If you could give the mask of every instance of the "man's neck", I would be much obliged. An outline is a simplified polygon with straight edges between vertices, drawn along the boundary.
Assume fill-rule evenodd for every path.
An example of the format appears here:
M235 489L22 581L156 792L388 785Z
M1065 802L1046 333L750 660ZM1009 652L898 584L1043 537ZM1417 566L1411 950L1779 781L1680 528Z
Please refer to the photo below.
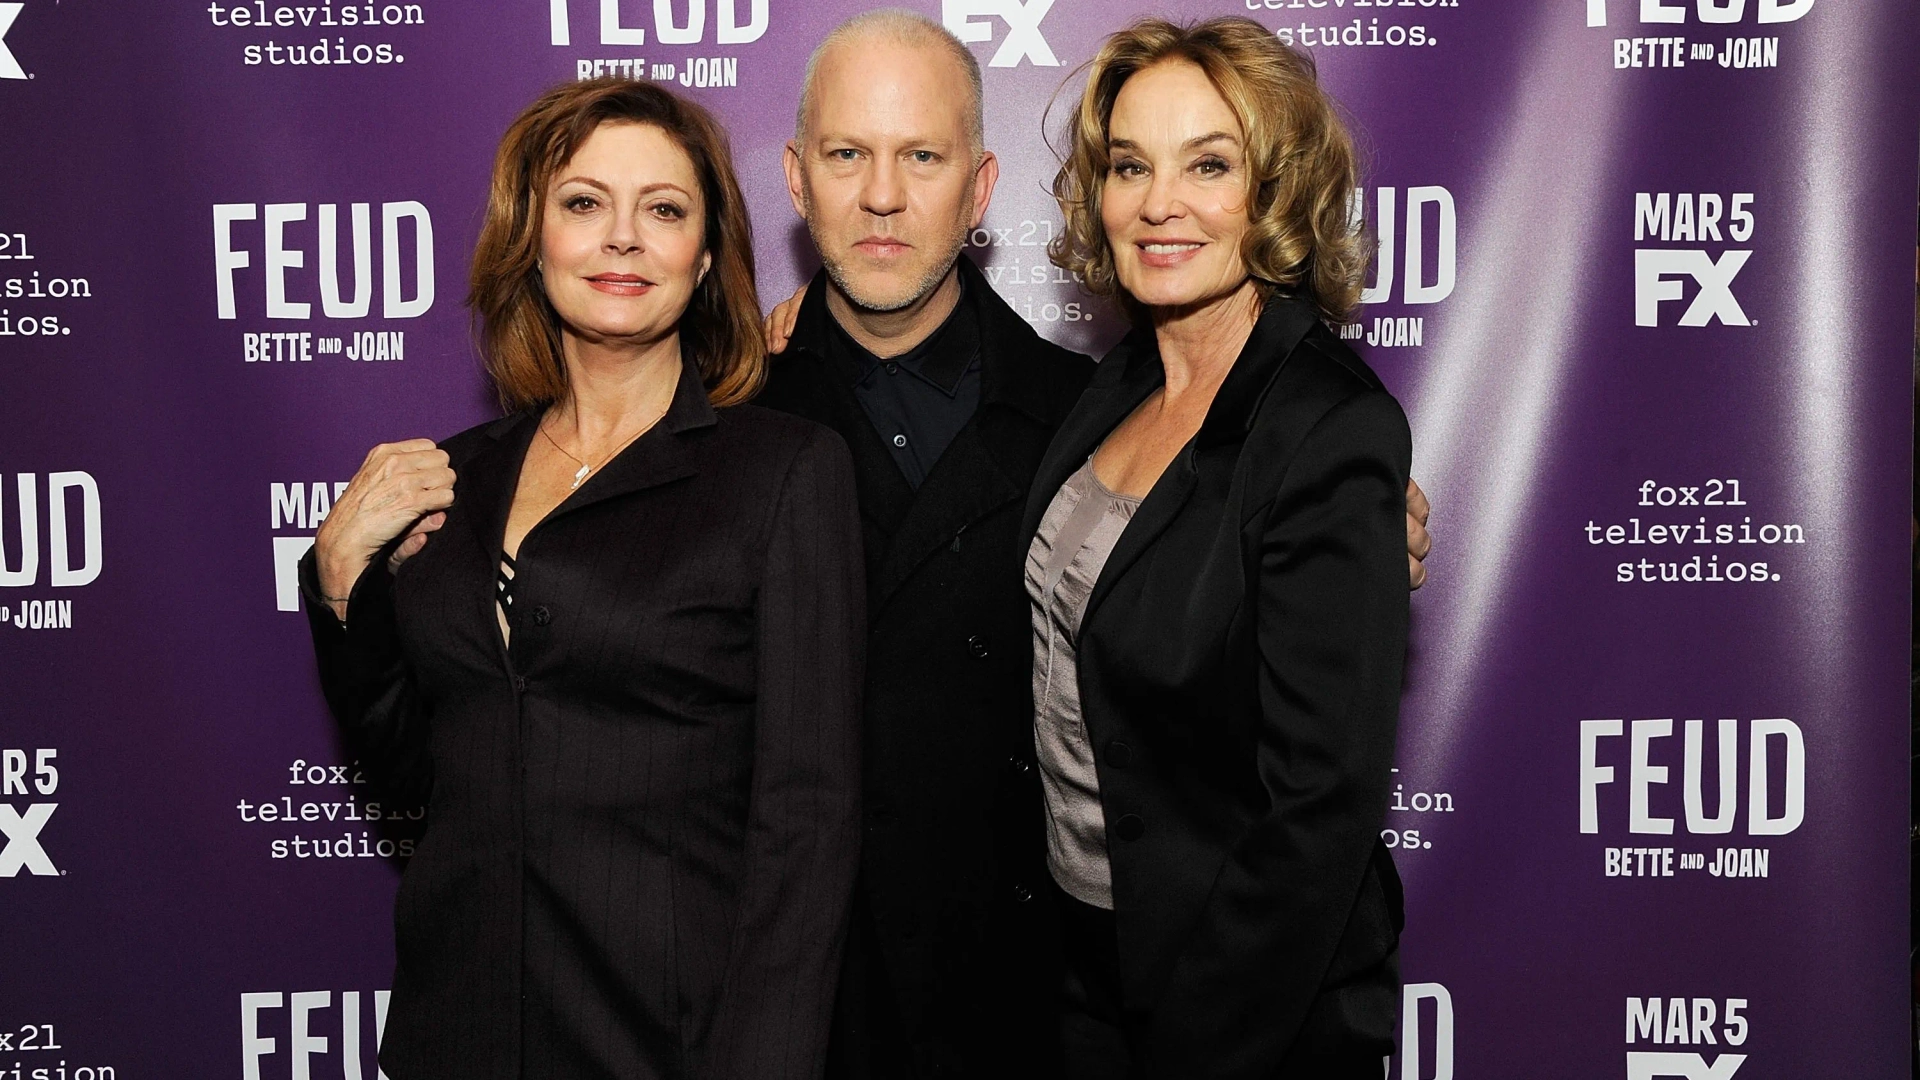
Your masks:
M916 348L944 324L959 302L962 290L957 259L955 265L933 290L907 306L893 311L879 312L862 308L855 304L828 277L826 301L830 315L858 344L882 360L902 355Z

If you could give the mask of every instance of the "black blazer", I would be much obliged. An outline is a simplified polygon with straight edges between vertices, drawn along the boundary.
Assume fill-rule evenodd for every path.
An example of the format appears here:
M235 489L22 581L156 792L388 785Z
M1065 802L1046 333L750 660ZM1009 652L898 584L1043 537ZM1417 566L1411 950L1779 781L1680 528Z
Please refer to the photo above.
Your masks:
M353 589L345 629L310 595L308 603L326 696L351 745L394 796L428 800L427 830L402 879L395 910L397 966L381 1061L395 1080L815 1077L821 1065L857 853L858 730L863 594L852 472L841 439L817 425L751 406L713 410L690 361L664 419L586 482L528 534L518 553L511 649L496 627L494 584L507 514L538 413L525 412L461 433L443 443L459 476L447 522L394 576L378 558Z
M980 406L917 490L909 486L852 392L853 374L830 363L824 273L809 288L788 352L773 359L772 381L757 402L829 425L847 441L855 463L869 578L869 642L865 715L865 836L853 929L828 1071L834 1077L966 1076L997 1079L1060 1076L1054 1008L1061 977L1031 726L1031 653L1019 531L1028 488L1052 436L1093 373L1092 361L1045 341L999 297L964 255L958 265L981 311L982 390Z
M1142 501L1090 594L1077 641L1080 692L1106 819L1125 1007L1148 1018L1154 1075L1172 1077L1317 1078L1323 1062L1392 1051L1398 992L1395 959L1401 911L1399 882L1379 836L1386 812L1408 622L1403 518L1411 439L1401 410L1370 370L1297 299L1270 302L1198 431ZM1152 333L1136 332L1110 354L1050 449L1027 505L1023 535L1029 542L1060 485L1164 379Z

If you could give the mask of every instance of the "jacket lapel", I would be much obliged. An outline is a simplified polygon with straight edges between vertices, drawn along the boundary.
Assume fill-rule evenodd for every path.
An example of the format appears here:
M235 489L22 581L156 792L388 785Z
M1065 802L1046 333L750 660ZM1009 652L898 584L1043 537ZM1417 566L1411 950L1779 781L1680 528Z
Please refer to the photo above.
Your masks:
M1001 468L988 449L989 437L983 430L984 409L954 437L914 496L895 533L871 589L870 608L877 613L891 595L925 559L942 546L957 541L965 527L999 507L1019 499L1025 490Z
M604 501L696 475L696 457L690 441L701 430L715 426L718 421L693 361L683 356L679 381L669 408L660 421L592 475L537 526Z
M1198 459L1203 450L1224 444L1243 442L1267 393L1291 353L1318 319L1311 305L1285 296L1269 300L1242 350L1214 398L1198 433L1177 455L1137 509L1108 558L1082 612L1082 626L1130 568L1178 516L1198 485ZM1131 396L1133 402L1099 433L1101 439L1148 395ZM1154 349L1151 366L1155 373L1147 393L1164 382L1164 373Z
M495 422L485 430L490 441L463 465L456 479L456 505L461 507L480 547L490 561L497 561L503 542L506 523L526 452L536 431L541 410L536 408L515 413Z
M696 474L694 453L687 440L698 431L718 423L692 360L684 359L672 403L657 424L591 476L539 524L537 529L562 515L620 496ZM522 466L545 409L531 408L498 420L485 431L492 441L465 464L456 482L456 502L465 506L467 519L488 558L498 557Z
M1148 336L1136 330L1110 351L1097 367L1094 378L1054 437L1038 469L1028 497L1020 535L1023 554L1035 534L1046 510L1062 485L1120 422L1162 385L1165 376Z

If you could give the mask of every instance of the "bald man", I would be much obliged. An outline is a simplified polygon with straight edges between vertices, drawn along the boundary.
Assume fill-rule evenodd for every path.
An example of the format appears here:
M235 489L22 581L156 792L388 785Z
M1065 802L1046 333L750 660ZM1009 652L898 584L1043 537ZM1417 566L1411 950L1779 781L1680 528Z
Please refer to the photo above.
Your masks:
M1063 976L1046 862L1043 807L1032 732L1030 624L1018 532L1027 491L1052 436L1092 374L1091 360L1045 341L996 294L961 248L986 213L1000 169L983 138L980 69L968 49L936 22L904 11L877 11L857 17L835 29L811 57L785 166L791 197L819 252L824 269L769 321L776 352L788 338L759 404L799 414L838 430L854 456L869 576L869 643L865 713L865 827L861 868L827 1067L832 1078L1060 1077L1058 1002ZM1409 517L1410 572L1419 583L1425 531Z

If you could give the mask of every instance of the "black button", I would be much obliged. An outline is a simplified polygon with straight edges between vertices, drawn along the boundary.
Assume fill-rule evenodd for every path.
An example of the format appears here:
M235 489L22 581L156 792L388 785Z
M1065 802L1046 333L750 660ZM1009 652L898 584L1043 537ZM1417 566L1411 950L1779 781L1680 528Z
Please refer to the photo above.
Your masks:
M1107 762L1111 767L1123 769L1131 764L1133 757L1133 752L1130 745L1122 741L1115 740L1109 743L1106 755Z
M1030 889L1023 884L1016 884L1011 890L1013 898L1018 902L1025 903L1031 900L1033 895Z
M908 440L906 434L896 434L892 439L892 444L897 448L902 448L906 447Z
M1027 760L1018 756L1009 757L1007 764L1009 768L1016 773L1024 774L1030 771L1032 767L1031 763Z
M527 679L523 676L515 675L512 680L512 685L517 692L524 692L527 688Z
M969 637L966 642L968 650L975 658L982 659L986 658L989 654L988 642L983 636L975 634Z
M1124 841L1131 841L1139 839L1145 833L1145 823L1139 816L1132 814L1125 814L1117 821L1115 827L1116 834Z
M551 624L553 617L549 607L543 605L534 607L532 613L532 618L535 625L543 627Z
M886 362L884 366L886 373L890 375L894 375L898 373L899 369L899 364L895 362Z

